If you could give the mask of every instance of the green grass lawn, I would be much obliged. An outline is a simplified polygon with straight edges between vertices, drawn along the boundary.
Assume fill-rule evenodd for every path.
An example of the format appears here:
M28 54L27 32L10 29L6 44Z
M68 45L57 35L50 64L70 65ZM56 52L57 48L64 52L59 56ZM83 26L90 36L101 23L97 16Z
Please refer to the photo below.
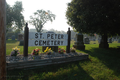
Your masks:
M34 69L23 69L7 71L7 80L120 80L120 49L116 46L120 46L120 43L117 43L116 41L112 43L109 43L109 49L102 49L98 48L99 46L98 42L96 41L91 41L90 44L85 44L85 50L77 50L77 52L85 53L89 54L89 59L80 61L72 62L63 64L53 65L45 66L41 67L37 67ZM13 47L17 46L21 49L20 52L22 55L23 53L23 46L18 46L19 42L17 41L5 41L7 42L6 46L6 50L8 56L12 50ZM35 47L29 47L29 48L28 52L31 53L31 52ZM71 44L71 48L74 42L72 40ZM59 46L65 48L67 48L64 46ZM36 47L41 49L43 48L41 47Z

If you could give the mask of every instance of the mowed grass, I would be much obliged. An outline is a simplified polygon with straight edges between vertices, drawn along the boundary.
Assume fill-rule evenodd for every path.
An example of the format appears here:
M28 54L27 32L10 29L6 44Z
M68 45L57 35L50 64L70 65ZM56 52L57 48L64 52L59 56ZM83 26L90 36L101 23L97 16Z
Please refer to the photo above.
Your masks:
M84 54L89 54L89 59L85 60L72 62L63 64L53 65L38 67L33 68L35 69L23 69L7 71L7 80L120 80L120 48L117 47L120 46L120 43L117 43L116 41L112 43L109 43L109 49L103 49L99 48L98 49L99 45L96 40L96 43L92 41L91 40L90 44L85 44L85 50L76 50L77 52L86 53ZM17 46L21 49L20 52L23 53L22 50L23 50L23 46L18 46L19 42L17 41L14 43L7 43L6 46L7 50L6 51L8 52L13 49L10 48ZM31 53L31 52L35 47L29 47L29 48L28 52ZM71 48L74 42L72 40L71 44ZM61 47L66 48L65 46L59 46ZM41 47L36 47L41 49L43 48ZM9 56L9 53L8 54Z

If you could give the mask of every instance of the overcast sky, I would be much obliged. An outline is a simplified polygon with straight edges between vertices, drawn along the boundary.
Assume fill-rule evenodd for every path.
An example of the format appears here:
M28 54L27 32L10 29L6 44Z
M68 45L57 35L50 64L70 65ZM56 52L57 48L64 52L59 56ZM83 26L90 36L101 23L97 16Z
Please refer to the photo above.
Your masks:
M50 21L45 24L43 29L48 29L46 30L52 29L52 28L56 30L60 30L67 31L69 26L71 30L72 28L67 24L67 20L65 16L67 8L67 3L71 2L71 0L6 0L7 3L12 6L17 1L22 1L23 6L24 10L23 14L26 21L29 20L30 20L30 16L34 14L33 13L37 11L37 10L41 10L42 9L46 11L49 10L54 14L56 15L56 19L51 23ZM32 25L28 24L29 28L36 28Z

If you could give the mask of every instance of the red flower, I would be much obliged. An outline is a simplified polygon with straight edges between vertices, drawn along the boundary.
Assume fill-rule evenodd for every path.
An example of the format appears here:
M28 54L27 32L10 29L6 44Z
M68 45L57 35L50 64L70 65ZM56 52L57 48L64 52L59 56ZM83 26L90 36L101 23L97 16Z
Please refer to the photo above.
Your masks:
M31 53L34 55L36 53Z
M38 52L40 50L35 51Z
M60 54L60 51L59 52Z
M64 51L65 53L65 50Z

